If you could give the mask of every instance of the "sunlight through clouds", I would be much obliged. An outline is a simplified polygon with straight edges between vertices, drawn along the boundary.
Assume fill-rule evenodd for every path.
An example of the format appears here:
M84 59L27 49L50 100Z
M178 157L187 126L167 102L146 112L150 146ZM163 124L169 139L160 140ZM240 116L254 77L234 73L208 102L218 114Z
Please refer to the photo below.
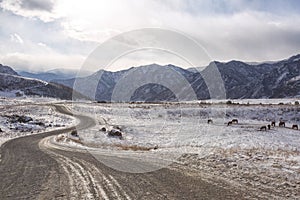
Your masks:
M220 0L205 1L187 0L170 0L162 1L156 0L150 1L144 0L140 1L118 0L105 1L87 0L83 1L57 0L1 0L0 7L1 24L3 30L0 34L0 42L4 45L0 49L2 56L22 51L16 46L6 49L7 40L13 41L33 49L34 44L38 47L43 47L38 43L43 43L50 49L54 56L78 56L85 57L94 50L96 46L110 38L124 32L147 27L158 27L178 31L191 36L205 47L213 60L226 61L233 59L248 61L278 60L299 53L300 41L299 37L300 31L298 24L300 24L300 3L294 0L284 1L276 0L272 1ZM82 63L73 64L62 62L59 67L67 67L79 68ZM31 55L40 54L39 52L30 51L22 53ZM7 21L14 21L19 26L11 26ZM181 64L172 61L170 56L170 64ZM147 62L142 57L141 62ZM167 56L162 60L168 60Z

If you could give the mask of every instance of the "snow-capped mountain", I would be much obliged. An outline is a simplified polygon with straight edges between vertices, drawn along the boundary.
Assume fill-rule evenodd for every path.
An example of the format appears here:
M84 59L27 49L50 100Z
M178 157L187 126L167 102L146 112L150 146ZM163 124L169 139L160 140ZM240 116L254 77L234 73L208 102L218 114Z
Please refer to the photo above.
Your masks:
M30 95L30 96L34 95L41 96L58 98L65 99L72 99L72 95L73 91L72 89L66 86L55 83L50 83L38 79L23 77L21 76L10 67L6 66L0 65L0 96L12 96L10 97L17 96ZM78 96L82 97L81 95L76 93Z
M300 97L300 55L296 55L288 59L276 62L271 62L256 64L251 64L239 61L222 62L214 61L203 70L208 70L214 63L217 67L223 80L226 91L226 97L230 99L263 98L277 98ZM97 91L95 96L96 100L110 101L115 86L125 75L138 68L130 68L130 69L114 72L104 71L102 70L97 72L90 76L79 78L77 82L84 82L79 91L86 91L87 96L91 84L98 83L97 87ZM176 95L169 89L161 85L153 83L142 85L135 91L131 98L132 101L165 101L176 100ZM187 80L195 92L198 99L208 99L210 96L207 86L201 74L195 70L188 70L172 65L161 66L154 64L152 65L137 67L142 69L146 67L160 67L169 69L175 71L180 74ZM72 88L75 80L74 78L73 79L59 80L54 81ZM166 70L161 70L167 72L158 74L157 75L166 79L172 79ZM148 72L148 71L144 69L146 77ZM186 88L182 88L183 92ZM176 82L174 79L174 85Z

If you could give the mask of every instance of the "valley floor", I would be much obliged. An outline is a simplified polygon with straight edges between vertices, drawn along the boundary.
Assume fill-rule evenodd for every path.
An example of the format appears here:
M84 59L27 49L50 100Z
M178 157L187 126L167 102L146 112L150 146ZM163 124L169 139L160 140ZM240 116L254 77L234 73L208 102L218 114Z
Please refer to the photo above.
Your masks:
M187 199L211 198L224 199L252 198L273 199L295 199L300 198L300 131L291 129L292 125L296 124L300 125L300 106L294 105L294 101L280 100L276 102L269 102L262 104L256 101L243 104L227 104L218 102L212 103L208 102L149 104L99 104L90 102L82 103L64 102L65 108L72 111L77 116L87 116L95 122L94 126L77 127L77 134L70 134L71 130L39 137L36 141L38 148L55 159L59 166L60 173L68 177L69 182L61 184L73 185L73 191L64 191L62 197L73 198L78 197L92 199L98 196L113 198L112 193L121 199L133 199L143 197L149 199L153 197L164 199L181 199L186 195ZM70 126L76 122L74 118L55 112L55 116L60 124ZM39 110L34 109L36 114L29 112L25 114L35 119L42 116L49 107L45 106ZM136 185L135 180L149 188L149 195L143 196L142 192L146 188L132 189L127 183ZM277 126L265 131L259 129L274 120ZM4 123L0 126L8 134L14 134L16 129L5 129L10 126ZM122 135L121 139L110 135L112 130L118 130ZM17 107L13 106L4 110L8 116ZM286 121L286 127L278 127L278 121ZM238 119L238 123L226 124L233 119ZM86 191L82 193L76 189L85 187ZM51 188L51 178L46 185ZM157 184L156 188L145 183ZM213 123L208 124L207 119L212 119ZM182 181L184 185L178 185L177 181ZM46 193L38 193L43 197ZM169 184L176 185L173 189ZM286 101L279 105L280 101ZM2 115L3 119L8 118Z

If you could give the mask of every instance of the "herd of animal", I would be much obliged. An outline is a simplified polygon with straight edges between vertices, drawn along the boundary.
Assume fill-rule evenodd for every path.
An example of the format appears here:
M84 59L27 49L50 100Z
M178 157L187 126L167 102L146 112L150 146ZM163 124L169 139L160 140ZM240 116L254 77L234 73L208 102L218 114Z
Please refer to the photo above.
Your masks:
M271 127L275 127L276 126L276 122L274 121L272 121L271 124L265 125L260 127L260 131L266 131L271 129ZM238 124L238 122L239 124L238 119L233 119L227 123L227 126L229 126L233 124ZM279 121L278 126L281 127L286 127L285 122L283 121ZM297 124L293 124L291 128L295 130L298 130L299 128ZM213 120L212 119L208 119L207 123L209 124L213 123Z
M276 122L274 121L272 121L271 124L266 125L268 126L263 126L259 129L262 131L265 130L266 132L267 128L269 130L272 128L270 127L274 127L276 126ZM284 121L279 121L278 126L281 127L286 127L286 125ZM298 130L299 129L297 124L293 124L291 128L295 130Z

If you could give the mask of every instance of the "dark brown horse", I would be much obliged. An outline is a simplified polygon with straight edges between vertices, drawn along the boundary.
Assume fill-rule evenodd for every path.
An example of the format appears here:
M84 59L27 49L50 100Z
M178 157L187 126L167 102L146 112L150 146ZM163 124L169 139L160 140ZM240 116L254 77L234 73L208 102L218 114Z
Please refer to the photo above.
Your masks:
M207 123L209 124L214 122L213 121L212 119L208 119Z
M277 122L273 121L271 122L271 126L275 127L276 123Z
M271 125L269 123L267 126L268 130L272 129L271 128Z
M227 123L227 127L228 126L232 125L232 121L230 121Z
M298 130L298 125L294 124L293 126L292 124L292 129Z
M113 137L119 137L117 138L122 139L122 134L119 130L113 129L112 130L108 132L108 136Z
M238 123L238 119L234 119L233 118L232 123L236 123L237 124Z
M260 131L264 131L262 130L266 131L267 129L267 127L266 126L262 126L260 129Z
M281 121L279 123L279 127L285 127L285 122Z

